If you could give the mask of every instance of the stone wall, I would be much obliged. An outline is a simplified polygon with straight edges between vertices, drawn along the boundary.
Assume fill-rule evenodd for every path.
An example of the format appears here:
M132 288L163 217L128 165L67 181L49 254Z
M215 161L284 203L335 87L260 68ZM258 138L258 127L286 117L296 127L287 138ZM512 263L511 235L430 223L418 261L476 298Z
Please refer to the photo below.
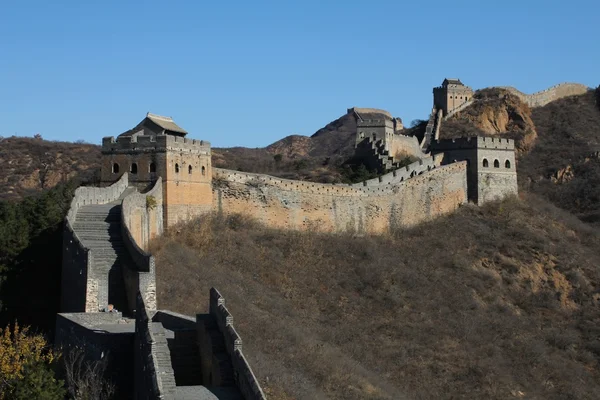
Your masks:
M209 311L210 315L214 317L220 332L223 336L223 340L227 354L229 355L233 367L235 384L238 388L246 400L265 400L266 396L262 390L258 381L244 355L242 349L242 340L235 329L233 323L233 317L226 307L224 298L215 288L211 288L210 293L210 302Z
M402 157L406 155L418 158L422 158L424 156L419 144L418 139L414 136L407 136L399 134L394 134L390 136L390 142L388 146L388 150L390 155L398 162L398 157Z
M268 226L286 229L316 229L339 232L346 231L365 233L382 233L399 226L410 226L452 211L467 201L466 163L458 163L453 165L437 168L399 183L358 187L346 185L333 185L287 180L264 175L244 173L220 169L215 169L213 190L215 209L222 214L237 213L250 215Z
M147 252L148 244L151 239L162 234L163 230L163 214L162 179L158 178L153 188L145 194L133 193L125 197L122 202L121 223L122 236L124 244L127 249L133 263L129 268L124 268L123 272L130 309L134 309L135 300L138 292L142 293L145 305L150 309L156 310L155 260L153 256ZM148 203L149 198L155 201L153 208L149 208Z
M507 90L520 98L520 99L531 107L541 107L551 102L569 96L585 94L589 89L587 86L575 83L560 83L545 90L528 95L520 91L513 87L498 87Z
M73 228L79 208L86 205L105 204L112 202L118 199L128 186L128 174L124 173L112 186L102 188L94 187L80 187L76 189L63 225L63 256L61 282L61 312L98 311L98 300L99 282L94 278L93 269L93 253L83 245Z
M397 184L435 168L441 164L441 156L427 157L410 164L407 166L369 180L351 185L352 187L377 186L392 184Z
M471 99L471 100L465 102L458 106L452 110L448 112L449 113L442 118L445 120L451 117L457 113L463 110L472 104L473 104L474 100Z
M98 362L103 361L107 363L107 367L104 378L114 383L118 390L115 398L132 398L133 390L133 346L134 342L133 321L124 320L121 313L111 313L91 312L89 313L62 313L57 315L55 334L55 345L66 356L69 351L80 349L84 351L85 360L89 362ZM119 327L123 325L124 329L115 329L111 331L105 330L107 326Z
M160 322L151 322L154 312L146 308L143 298L140 294L137 298L135 338L134 382L136 399L174 399L176 391L174 373L171 364L170 354L164 328Z

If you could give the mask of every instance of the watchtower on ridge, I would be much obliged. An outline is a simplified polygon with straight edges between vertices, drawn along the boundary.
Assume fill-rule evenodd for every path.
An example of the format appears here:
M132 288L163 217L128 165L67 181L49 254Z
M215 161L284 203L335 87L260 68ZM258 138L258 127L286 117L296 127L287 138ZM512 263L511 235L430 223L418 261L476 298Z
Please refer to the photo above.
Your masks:
M464 138L433 141L431 145L431 153L436 154L443 154L442 164L449 164L459 161L467 161L467 173L468 195L469 200L478 204L482 204L488 201L504 198L505 196L518 193L514 140L510 139L487 137L469 137Z
M439 110L443 110L443 115L445 116L463 104L472 99L473 95L473 90L469 87L464 85L459 79L453 78L446 78L442 83L442 85L433 89L434 101L434 107Z
M125 172L129 172L129 182L142 190L151 186L161 176L163 185L164 219L167 227L212 209L212 180L211 147L209 142L185 138L187 132L168 117L147 113L146 117L135 127L115 137L104 137L102 143L102 159L101 180L103 184L113 184Z

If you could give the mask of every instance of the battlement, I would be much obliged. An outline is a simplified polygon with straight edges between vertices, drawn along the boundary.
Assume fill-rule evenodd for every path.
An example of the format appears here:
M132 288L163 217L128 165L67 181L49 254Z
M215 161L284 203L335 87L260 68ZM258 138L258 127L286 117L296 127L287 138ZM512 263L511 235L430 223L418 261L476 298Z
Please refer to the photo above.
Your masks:
M394 123L392 120L384 119L360 119L358 120L357 121L357 127L388 127L393 129L394 127Z
M434 152L441 152L450 150L465 149L488 149L511 150L515 151L514 139L486 137L476 136L478 137L473 137L449 139L436 141L432 141L431 147Z
M105 137L102 140L102 153L112 153L126 151L151 151L158 152L170 150L174 150L195 151L203 153L210 154L211 145L208 141L185 138L185 137L169 135L129 135L131 136Z
M514 151L515 147L514 140L512 139L501 138L485 137L477 137L477 148L494 149L510 150Z
M499 89L503 89L515 95L531 107L541 107L551 102L562 98L586 93L589 89L586 85L575 83L570 83L566 82L564 83L560 83L544 90L531 94L526 94L513 87L507 86L500 86Z
M359 115L362 114L381 114L391 119L393 119L392 115L387 111L385 110L373 108L365 108L354 107L347 109L347 114L355 113Z

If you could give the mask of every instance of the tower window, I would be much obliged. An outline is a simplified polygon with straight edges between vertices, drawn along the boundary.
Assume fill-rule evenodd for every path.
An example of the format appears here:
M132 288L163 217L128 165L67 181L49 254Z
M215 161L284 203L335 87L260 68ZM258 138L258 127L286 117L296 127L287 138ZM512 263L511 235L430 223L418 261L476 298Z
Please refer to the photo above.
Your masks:
M510 167L511 169L511 164L509 160L506 160L505 163L505 168L509 169Z
M188 167L188 173L191 174L192 174L192 167L190 164Z
M153 162L149 164L149 172L151 173L155 173L156 171L156 166L154 162Z
M487 168L488 166L489 168L489 163L487 159L484 158L483 161L483 167Z
M117 163L113 163L112 169L112 173L119 173L119 164Z
M175 165L175 173L179 173L179 165L177 162Z
M137 174L138 170L137 165L137 163L132 163L130 168L130 172L133 174Z
M494 168L499 168L500 166L500 164L498 160L496 158L494 161Z
M202 166L201 170L202 176L205 176L206 170L204 166Z

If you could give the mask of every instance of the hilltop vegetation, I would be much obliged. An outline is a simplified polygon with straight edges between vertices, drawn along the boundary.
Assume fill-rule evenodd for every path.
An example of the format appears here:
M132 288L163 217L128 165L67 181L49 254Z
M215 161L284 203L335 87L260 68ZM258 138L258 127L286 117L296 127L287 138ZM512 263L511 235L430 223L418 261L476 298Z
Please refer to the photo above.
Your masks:
M17 200L29 195L35 194L53 187L60 183L64 183L74 178L87 181L94 181L99 171L101 154L99 146L83 143L75 143L48 141L39 138L14 137L0 138L0 200Z
M360 237L312 232L289 232L266 228L238 215L230 218L206 217L171 231L151 248L157 259L158 306L192 315L206 309L208 289L215 285L225 296L243 340L245 352L260 380L274 398L339 399L459 398L482 399L530 398L535 399L590 399L600 392L600 307L599 233L536 197L525 196L523 201L512 199L482 207L466 206L454 214L414 228L382 236Z

